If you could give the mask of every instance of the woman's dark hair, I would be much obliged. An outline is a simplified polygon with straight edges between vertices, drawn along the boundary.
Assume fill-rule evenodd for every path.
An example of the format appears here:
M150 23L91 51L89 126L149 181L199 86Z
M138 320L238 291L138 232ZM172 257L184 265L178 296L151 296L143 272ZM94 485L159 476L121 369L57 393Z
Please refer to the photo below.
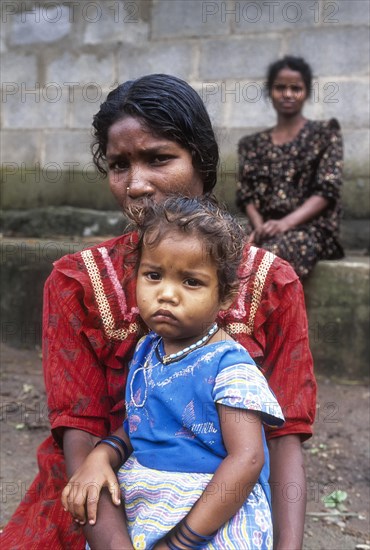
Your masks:
M174 76L162 74L152 74L122 84L108 94L107 98L93 119L93 133L95 140L92 145L93 159L95 165L100 172L107 176L105 162L108 139L108 131L113 124L126 116L130 116L141 119L147 128L156 135L176 142L191 153L193 165L203 182L203 189L204 193L210 192L216 184L219 155L218 147L209 117L205 107L200 97L194 89L184 81Z
M278 74L282 69L287 68L293 71L299 72L301 75L305 85L307 93L307 97L310 97L312 89L312 72L311 68L308 64L304 59L300 57L296 57L287 55L283 58L275 62L270 65L267 72L267 76L266 87L269 95L271 95L273 84Z
M222 302L237 293L239 286L238 270L242 259L245 242L245 233L241 227L225 208L221 207L213 195L208 195L192 198L177 195L173 195L160 204L149 200L145 207L138 208L134 206L129 212L130 217L134 220L138 228L139 239L137 245L139 266L141 253L144 246L157 246L163 239L176 231L188 235L194 235L202 241L206 255L214 261L216 266L219 284L219 297Z

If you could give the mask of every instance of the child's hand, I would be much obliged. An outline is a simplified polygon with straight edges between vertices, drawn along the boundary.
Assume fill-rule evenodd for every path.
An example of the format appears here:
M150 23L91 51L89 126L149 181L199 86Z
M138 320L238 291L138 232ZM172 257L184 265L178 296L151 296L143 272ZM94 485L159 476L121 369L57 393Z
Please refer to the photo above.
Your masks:
M89 455L81 466L75 472L64 489L61 497L63 508L71 513L77 523L85 524L87 519L90 525L95 525L96 519L97 507L101 490L105 485L111 494L112 502L116 505L120 505L120 490L117 478L109 462L107 453L103 446L100 446Z

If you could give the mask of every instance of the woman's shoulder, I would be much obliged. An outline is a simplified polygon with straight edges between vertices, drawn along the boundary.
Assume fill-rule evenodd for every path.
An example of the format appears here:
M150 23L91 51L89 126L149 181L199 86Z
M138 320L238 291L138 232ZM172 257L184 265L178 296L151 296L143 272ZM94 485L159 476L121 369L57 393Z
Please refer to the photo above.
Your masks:
M256 145L260 145L264 143L269 143L270 139L269 138L271 129L266 129L255 133L243 136L239 141L238 146L239 152L243 150L256 147Z
M262 287L261 283L273 280L275 281L274 285L278 286L292 282L298 279L298 276L289 263L267 250L246 243L244 251L244 264L246 272L246 276L258 273L259 289L260 291Z
M135 233L129 233L93 245L82 249L62 257L53 264L53 269L49 277L48 282L68 278L84 285L89 281L96 282L102 278L112 278L121 280L127 272L130 265L134 263Z
M62 257L53 264L55 270L64 270L66 269L71 271L76 270L80 271L83 264L83 258L100 256L106 254L113 258L115 262L121 257L123 258L132 252L134 241L134 233L128 233L99 243L97 243Z
M134 271L135 258L130 256L134 249L135 234L126 234L63 257L54 264L54 268L45 285L45 290L52 300L58 297L58 302L69 308L82 308L85 312L84 318L100 319L107 337L121 340L127 337L127 328L122 329L118 324L136 322L137 314L137 309L135 297L135 279L133 275Z
M339 133L341 129L339 122L336 118L333 118L325 120L313 120L309 121L310 126L313 132L323 135L330 135L333 133Z
M240 271L240 286L238 295L231 308L224 312L219 312L219 317L223 322L227 332L240 341L244 333L250 336L256 333L259 327L274 317L275 313L288 308L303 292L299 278L289 263L266 250L250 245L246 245Z

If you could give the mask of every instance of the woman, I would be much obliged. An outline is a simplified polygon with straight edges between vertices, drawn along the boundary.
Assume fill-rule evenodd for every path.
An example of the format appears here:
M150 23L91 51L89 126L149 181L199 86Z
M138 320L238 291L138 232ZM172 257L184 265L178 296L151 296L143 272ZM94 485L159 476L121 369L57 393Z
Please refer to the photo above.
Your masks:
M251 227L250 241L290 262L302 280L309 274L319 259L338 259L343 257L343 251L338 241L340 214L340 189L342 181L342 141L339 124L334 118L328 121L310 121L303 116L303 107L311 92L312 80L311 69L303 59L287 56L270 66L267 77L267 90L277 114L277 125L266 131L242 138L239 143L239 158L240 178L237 194L237 204L248 217Z
M121 508L113 506L108 490L102 490L96 525L81 528L63 511L60 498L63 487L101 438L117 429L124 417L122 391L127 375L127 366L138 340L143 333L135 299L135 277L130 261L132 235L124 235L94 247L58 260L45 286L43 324L43 360L52 434L39 448L38 456L40 472L3 534L1 548L54 549L83 549L86 538L93 549L131 548ZM246 348L267 378L282 408L286 421L285 426L267 433L271 458L271 477L276 548L297 548L301 546L305 509L305 481L301 441L311 436L315 410L315 383L308 341L307 323L302 288L297 276L288 264L265 251L247 247L242 272L245 276L234 309L218 314L218 324ZM197 197L212 190L216 182L218 148L207 112L197 93L183 81L168 75L150 75L126 83L111 92L93 121L95 137L94 159L99 170L108 174L110 189L123 209L140 203L146 195L161 202L171 191ZM292 483L302 492L291 501L287 498L286 487ZM118 347L122 360L117 360Z

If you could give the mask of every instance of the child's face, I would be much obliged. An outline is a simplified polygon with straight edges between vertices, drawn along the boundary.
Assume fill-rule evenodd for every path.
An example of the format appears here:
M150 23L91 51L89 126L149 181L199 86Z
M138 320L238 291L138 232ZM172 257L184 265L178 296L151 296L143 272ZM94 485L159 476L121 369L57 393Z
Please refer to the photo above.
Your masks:
M218 280L216 266L211 258L206 254L202 241L194 236L171 231L171 235L166 236L155 247L147 246L143 248L137 279L137 301L141 316L147 325L164 339L165 344L171 347L171 353L195 342L205 334L214 321L219 310L229 308L230 302L220 302L219 297Z

